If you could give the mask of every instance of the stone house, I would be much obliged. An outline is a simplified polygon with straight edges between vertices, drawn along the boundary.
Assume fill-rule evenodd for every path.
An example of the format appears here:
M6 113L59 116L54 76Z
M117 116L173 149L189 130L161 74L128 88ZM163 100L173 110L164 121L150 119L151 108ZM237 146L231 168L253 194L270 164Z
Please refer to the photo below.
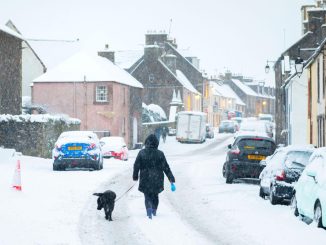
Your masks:
M208 114L208 122L215 127L218 127L222 120L228 120L228 112L236 112L240 115L243 115L245 110L245 104L231 88L229 85L220 82L210 81L211 92L212 94L210 97L210 107Z
M306 109L307 113L307 126L306 128L307 132L306 134L308 143L312 144L318 147L324 147L326 144L325 140L326 136L325 124L326 116L326 102L325 67L325 61L326 55L325 51L326 43L326 37L321 44L312 56L306 62L305 67L307 71L307 76L302 78L306 78L303 82L307 84L305 88L305 92L307 93Z
M143 98L143 102L146 104L157 104L165 111L166 115L169 115L170 102L171 102L173 95L173 91L180 94L185 110L189 110L202 111L202 96L204 79L201 72L199 71L198 60L193 57L185 58L177 48L175 40L168 39L168 35L164 33L149 33L145 35L145 45L143 55L133 64L127 69L129 73L144 85Z
M287 144L289 141L288 137L289 127L289 119L287 115L290 108L285 105L290 105L285 101L288 101L288 91L283 88L285 88L284 84L289 81L288 79L295 73L294 66L295 61L298 57L302 58L305 64L309 60L326 36L326 18L325 1L318 0L315 5L306 5L301 7L302 17L302 37L296 42L282 53L276 61L274 65L275 77L275 84L276 88L275 95L276 98L275 103L275 119L276 125L275 136L277 144ZM308 124L308 129L310 132L310 127ZM309 134L309 132L303 132Z
M238 74L233 75L229 70L223 77L222 83L229 85L232 89L242 101L245 105L245 109L242 116L249 117L256 117L261 113L270 114L274 115L275 107L275 101L274 90L273 88L269 88L263 85L257 85L254 83L252 78L245 78L241 75L236 75Z
M23 37L9 28L5 26L0 26L0 88L0 114L11 114L16 115L21 114L22 92L22 45Z
M41 75L46 72L47 69L45 65L41 59L35 51L27 40L23 40L22 43L22 97L26 96L31 97L31 84L33 80ZM11 20L9 20L6 24L7 28L8 27L17 33L17 34L22 35L21 33Z
M70 116L81 120L81 130L90 130L99 132L105 132L109 131L112 136L123 136L129 147L133 147L138 141L141 134L142 91L143 86L133 77L129 73L117 66L107 59L94 54L78 53L65 61L53 69L48 71L33 81L32 92L32 102L43 106L49 113L56 114L66 114Z

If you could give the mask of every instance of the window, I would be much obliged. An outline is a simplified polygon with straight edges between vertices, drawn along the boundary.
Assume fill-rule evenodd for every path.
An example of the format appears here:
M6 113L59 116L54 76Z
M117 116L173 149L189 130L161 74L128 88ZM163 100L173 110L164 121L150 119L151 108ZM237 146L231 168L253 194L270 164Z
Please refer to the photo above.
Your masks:
M108 102L108 90L106 86L97 86L96 89L96 102Z

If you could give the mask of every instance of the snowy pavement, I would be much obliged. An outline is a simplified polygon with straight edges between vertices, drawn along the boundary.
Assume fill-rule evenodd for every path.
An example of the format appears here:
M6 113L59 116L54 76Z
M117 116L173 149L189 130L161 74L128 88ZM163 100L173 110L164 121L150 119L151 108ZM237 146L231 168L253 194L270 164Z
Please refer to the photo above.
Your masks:
M138 151L130 151L130 160L126 162L105 158L104 169L100 171L78 171L52 172L52 160L21 156L22 192L12 190L11 185L16 162L0 161L0 193L1 197L0 214L0 245L33 244L143 244L302 244L326 244L326 231L307 225L294 216L291 209L284 205L272 206L269 202L258 197L258 185L243 183L228 185L222 175L222 165L225 159L226 146L233 138L226 134L220 134L214 139L209 139L203 144L179 144L174 137L168 137L166 145L161 142L160 147L164 152L176 179L177 192L171 192L167 180L165 190L160 196L158 215L151 220L146 217L143 196L137 189L139 183L117 202L113 215L113 222L105 221L103 211L96 210L96 197L91 193L111 189L120 196L135 183L131 179L134 159Z

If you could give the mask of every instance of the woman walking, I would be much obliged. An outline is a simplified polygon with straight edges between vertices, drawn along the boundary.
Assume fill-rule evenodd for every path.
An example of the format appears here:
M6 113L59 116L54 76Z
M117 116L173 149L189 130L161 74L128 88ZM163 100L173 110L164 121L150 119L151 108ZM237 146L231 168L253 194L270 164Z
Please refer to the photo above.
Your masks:
M143 192L145 197L145 205L148 217L152 220L152 215L156 216L156 214L159 202L158 194L164 190L164 172L169 180L171 184L171 188L173 191L175 187L174 185L175 179L166 160L164 153L158 149L159 142L157 138L154 134L150 134L145 141L145 149L142 149L138 154L134 164L133 176L133 180L137 182L139 174L139 191Z

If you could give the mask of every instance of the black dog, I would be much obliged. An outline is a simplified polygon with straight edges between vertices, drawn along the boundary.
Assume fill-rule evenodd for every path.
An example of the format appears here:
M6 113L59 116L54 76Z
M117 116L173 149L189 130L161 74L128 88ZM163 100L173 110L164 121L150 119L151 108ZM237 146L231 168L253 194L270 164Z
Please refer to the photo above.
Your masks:
M97 205L97 210L102 210L100 209L104 208L105 216L106 219L110 221L112 221L112 213L114 209L115 200L116 196L115 192L111 191L112 190L108 190L102 193L95 193L92 195L98 196L97 202L98 206Z

